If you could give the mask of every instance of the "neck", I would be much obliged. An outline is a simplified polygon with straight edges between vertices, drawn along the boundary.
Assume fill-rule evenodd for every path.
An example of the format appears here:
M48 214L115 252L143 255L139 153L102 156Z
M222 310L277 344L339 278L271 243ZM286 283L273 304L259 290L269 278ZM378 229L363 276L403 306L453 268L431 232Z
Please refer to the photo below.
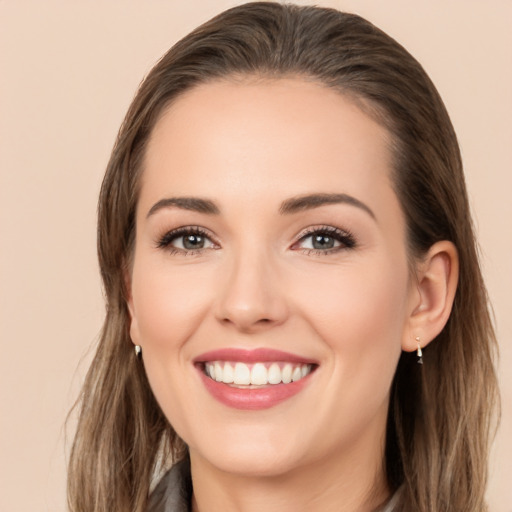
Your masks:
M192 474L194 493L192 507L192 512L208 512L212 510L222 510L226 512L295 512L299 511L324 512L372 512L390 496L382 464L383 456L383 441L376 451L374 446L351 447L350 453L345 450L342 457L331 457L327 460L321 460L296 468L283 474L270 476L250 476L230 473L220 470L191 452Z

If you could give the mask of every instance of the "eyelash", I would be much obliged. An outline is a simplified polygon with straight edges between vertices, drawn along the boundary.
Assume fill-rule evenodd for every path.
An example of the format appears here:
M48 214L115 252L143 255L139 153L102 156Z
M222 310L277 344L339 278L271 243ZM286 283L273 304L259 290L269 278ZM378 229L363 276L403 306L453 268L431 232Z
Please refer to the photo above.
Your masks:
M300 243L313 236L325 235L333 239L341 245L329 249L297 248L307 255L326 255L336 253L344 250L356 248L356 240L353 234L346 230L342 230L332 226L318 226L309 228L302 233L301 234L297 242L292 245L292 249Z
M303 232L301 234L297 241L292 244L291 249L298 250L307 255L324 255L336 253L343 250L352 249L356 247L356 239L350 232L331 226L318 226L309 228ZM171 255L178 254L183 254L193 256L205 250L220 248L218 244L209 232L198 226L188 226L169 231L164 234L156 243L157 248L162 249L166 249ZM173 242L181 237L190 236L202 236L211 242L215 247L211 247L195 249L184 249L171 246ZM298 245L314 235L325 235L333 239L341 245L326 249L300 248Z
M212 249L208 248L191 249L189 250L171 246L172 242L173 242L181 237L190 236L200 236L208 240L216 246L218 246L209 232L198 226L188 226L169 231L164 234L157 242L157 248L162 249L166 249L171 255L178 254L183 254L192 256L197 254L204 250Z

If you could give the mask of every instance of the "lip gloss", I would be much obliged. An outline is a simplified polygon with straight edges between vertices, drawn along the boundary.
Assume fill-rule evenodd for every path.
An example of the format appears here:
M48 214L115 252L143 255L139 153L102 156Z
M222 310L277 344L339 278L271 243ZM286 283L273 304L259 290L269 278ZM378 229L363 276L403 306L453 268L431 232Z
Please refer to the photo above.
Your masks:
M228 362L241 362L246 364L261 363L272 363L276 362L302 365L306 364L317 365L316 361L293 354L272 349L261 348L255 350L233 349L221 349L205 353L195 358L194 363L202 381L207 390L216 400L229 407L244 410L260 410L273 407L299 393L308 383L312 372L298 380L289 383L269 384L258 386L239 386L216 381L205 374L205 363L217 361Z
M270 408L299 393L307 384L309 375L297 381L288 384L280 383L282 384L269 385L259 388L238 388L231 385L218 382L205 375L200 368L200 375L205 386L212 396L225 405L237 409L254 410L258 410Z

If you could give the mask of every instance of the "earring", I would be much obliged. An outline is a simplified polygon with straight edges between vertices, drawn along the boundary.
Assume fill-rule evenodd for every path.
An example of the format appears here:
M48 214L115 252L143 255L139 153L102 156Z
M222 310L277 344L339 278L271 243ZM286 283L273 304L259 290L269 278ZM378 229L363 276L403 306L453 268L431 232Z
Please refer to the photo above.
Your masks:
M134 350L135 350L135 354L137 358L137 359L141 359L142 355L142 350L141 346L137 345L135 345Z
M419 364L423 364L422 354L422 350L419 337L416 337L415 339L417 343L418 347L417 350L417 356L418 358L417 363Z

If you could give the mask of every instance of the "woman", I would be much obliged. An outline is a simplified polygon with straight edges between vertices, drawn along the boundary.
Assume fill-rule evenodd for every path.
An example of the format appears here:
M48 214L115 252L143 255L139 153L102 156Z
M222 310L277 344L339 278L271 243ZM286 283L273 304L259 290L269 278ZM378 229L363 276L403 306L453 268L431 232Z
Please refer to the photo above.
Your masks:
M362 18L328 9L254 2L226 11L178 42L148 74L128 112L111 157L100 196L98 238L100 263L107 301L107 314L99 347L84 386L79 424L70 463L69 500L71 511L220 510L483 511L488 441L497 390L492 360L495 341L476 253L457 139L441 99L420 65L396 42ZM172 464L176 464L150 495L151 484Z

